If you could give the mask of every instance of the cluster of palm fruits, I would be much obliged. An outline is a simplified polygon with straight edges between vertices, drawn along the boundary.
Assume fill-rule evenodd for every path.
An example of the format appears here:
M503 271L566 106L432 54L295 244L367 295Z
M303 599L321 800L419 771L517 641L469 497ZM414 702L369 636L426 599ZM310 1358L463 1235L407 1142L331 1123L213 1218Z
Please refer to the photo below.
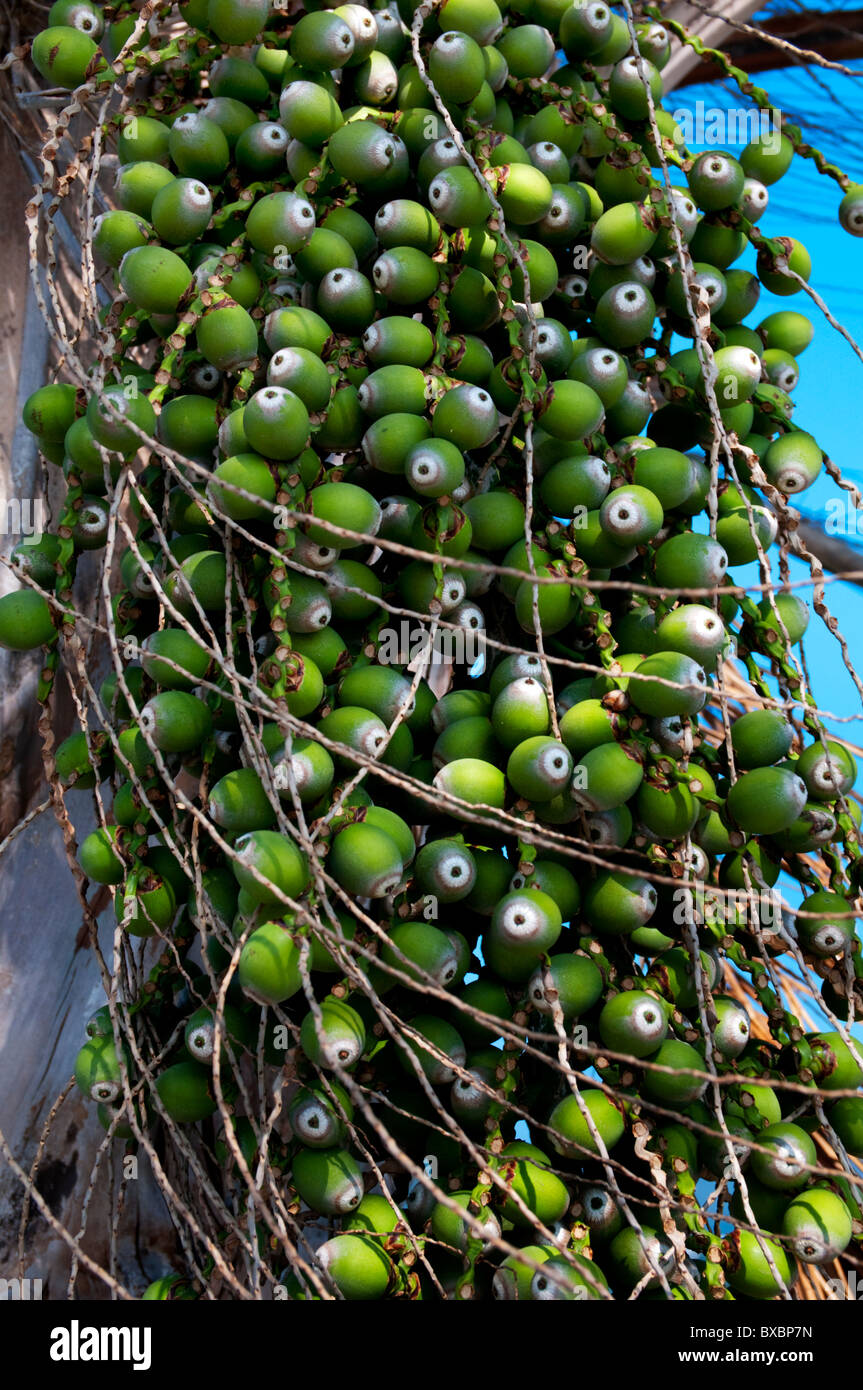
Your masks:
M164 42L90 3L57 0L32 60L53 85L106 84L127 58L152 72L150 91L105 128L118 162L112 209L96 220L92 245L113 301L99 332L108 374L44 387L27 402L24 419L70 487L59 526L15 552L23 587L0 601L0 642L21 650L45 646L44 696L75 620L70 589L79 552L105 549L113 671L92 696L89 725L56 748L56 779L68 793L99 788L110 811L77 850L85 879L113 887L117 924L115 997L89 1021L75 1076L111 1134L135 1146L196 1125L225 1161L228 1185L268 1181L291 1220L256 1225L270 1276L291 1298L466 1297L774 1297L795 1282L798 1264L835 1261L860 1230L854 1172L824 1154L863 1157L863 1073L846 1025L860 963L853 923L860 866L854 758L819 725L797 653L809 608L791 589L748 597L728 568L771 558L787 498L813 485L824 463L816 438L792 424L793 392L813 325L792 309L748 327L762 288L790 296L809 278L809 255L793 237L767 241L755 225L794 154L794 131L692 158L660 98L670 33L591 0L466 0L273 12L265 0L187 0ZM817 967L832 1028L808 1032L787 1005L776 970ZM731 718L721 678L732 662L751 683L755 707ZM806 893L796 920L767 912L781 872ZM146 1297L195 1297L195 1285L181 1275L154 1284ZM129 994L128 956L137 939L151 978ZM759 247L757 274L734 266L751 241ZM695 1185L707 1178L718 1205L705 1215ZM841 220L859 234L854 188ZM120 495L131 490L129 522L116 524Z

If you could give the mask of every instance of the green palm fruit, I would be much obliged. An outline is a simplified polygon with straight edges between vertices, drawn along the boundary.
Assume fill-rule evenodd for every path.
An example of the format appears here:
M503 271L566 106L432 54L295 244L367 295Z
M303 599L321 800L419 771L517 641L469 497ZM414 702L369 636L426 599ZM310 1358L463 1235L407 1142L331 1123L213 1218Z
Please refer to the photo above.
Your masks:
M495 45L506 62L511 76L517 79L541 78L550 67L554 54L554 40L552 34L545 27L534 24L520 24L506 31Z
M228 141L220 126L199 111L191 111L178 116L170 128L169 147L171 158L181 175L209 184L220 181L230 165L230 149Z
M573 769L572 796L577 803L592 812L612 810L622 805L635 794L642 782L644 771L634 746L607 741L587 749Z
M497 551L508 547L524 534L524 506L514 494L504 489L494 489L467 499L463 508L472 526L472 544L478 551Z
M87 0L55 0L48 13L48 26L65 25L76 29L97 41L102 35L104 28L104 17L99 6Z
M455 983L458 977L458 961L455 949L446 934L429 923L410 922L400 923L391 930L388 942L382 948L381 961L420 983L429 975L438 986L444 989ZM392 987L397 981L384 973L384 990Z
M372 279L375 289L386 298L389 303L400 306L414 306L426 301L437 289L439 278L439 269L437 263L423 251L410 246L395 246L377 257L372 266Z
M353 32L344 19L331 12L320 11L305 15L294 25L290 42L290 55L298 66L310 71L326 72L345 66L354 55L355 43Z
M566 746L555 739L539 736L520 742L511 753L507 765L507 778L517 795L531 802L549 801L566 787L572 774L573 762L572 755Z
M620 719L598 699L582 699L569 707L560 721L560 736L574 757L578 758L603 744L613 744Z
M355 119L343 125L331 135L328 145L328 157L332 166L341 177L373 193L388 194L403 187L409 166L408 150L399 137L384 130L373 120Z
M828 801L847 794L853 788L857 774L855 758L843 745L833 740L825 740L824 744L819 740L806 747L797 759L795 771L805 784L809 794L815 801Z
M465 105L476 97L485 78L485 65L481 46L467 34L448 29L432 45L428 59L429 75L445 102Z
M737 1292L752 1299L772 1299L781 1292L781 1287L763 1252L762 1246L769 1252L773 1266L785 1286L790 1287L794 1282L796 1273L789 1260L785 1248L776 1241L746 1230L738 1230L724 1240L723 1247L729 1284Z
M238 968L238 979L245 993L256 1002L271 1005L279 1004L290 998L300 990L302 983L300 967L300 950L285 924L273 921L262 924L253 931L242 948Z
M569 869L551 859L537 859L531 866L523 865L512 876L509 886L511 891L520 891L525 888L541 890L555 901L565 922L572 920L578 911L581 901L581 893L577 881Z
M799 1195L790 1202L783 1215L782 1231L790 1240L790 1250L805 1263L824 1264L835 1259L847 1248L852 1236L852 1218L847 1206L840 1196L828 1189L812 1188L807 1192Z
M182 245L198 239L204 232L209 224L213 209L212 195L206 185L197 180L180 178L158 191L152 206L152 218L153 228L161 239L173 245ZM155 262L147 269L148 279L157 280L163 273ZM150 312L170 312L176 305L167 308L152 308ZM124 276L131 273L121 267L121 284ZM142 308L150 308L139 299Z
M315 803L326 793L334 780L335 766L332 757L326 749L312 740L294 738L289 746L286 742L273 756L276 788L283 799L290 798L293 786L302 803Z
M128 933L133 936L148 937L165 932L170 927L176 912L176 896L169 881L160 879L157 874L144 871L133 886L127 884L124 893L115 895L115 914L118 921L123 923Z
M212 727L212 718L209 710L202 700L187 692L179 690L166 690L152 697L142 708L139 721L142 732L150 737L160 751L164 753L184 753L196 748L209 737Z
M532 1297L532 1280L538 1276L534 1265L544 1263L552 1258L551 1250L537 1245L524 1245L517 1254L507 1256L496 1269L492 1281L492 1292L495 1299L501 1301L512 1301L516 1300L529 1301Z
M468 1240L478 1239L483 1242L483 1249L487 1249L492 1241L500 1237L500 1225L497 1217L486 1208L481 1208L479 1214L473 1217L474 1226L470 1226L465 1218L461 1218L441 1203L436 1203L431 1214L431 1233L435 1240L454 1251L464 1251L467 1247ZM469 1191L454 1191L446 1195L466 1212L473 1198L473 1193Z
M657 1052L664 1041L668 1030L668 1020L664 1006L655 996L640 990L631 990L615 995L605 1003L598 1021L599 1032L604 1044L615 1051L639 1057L648 1057Z
M748 769L768 766L784 759L790 750L795 731L780 711L763 709L751 711L737 718L731 726L731 740L737 768Z
M321 484L308 495L312 518L359 533L364 537L374 536L380 524L380 507L374 498L363 489L351 483L335 482ZM312 522L306 527L309 537L321 544L331 546L338 550L359 545L363 541L352 536L341 536Z
M77 1053L74 1070L76 1083L85 1097L107 1104L115 1102L121 1091L121 1063L116 1051L113 1035L110 1030L105 1033L91 1037Z
M589 0L574 0L573 4L565 9L561 18L559 34L561 45L568 60L574 62L593 57L602 50L612 36L614 16L607 5Z
M385 897L396 890L402 878L403 862L399 847L387 832L369 823L355 823L344 828L334 837L327 862L329 871L340 885L349 893L357 896L377 898Z
M219 438L220 412L217 403L204 396L190 394L177 396L164 403L158 422L159 439L169 447L189 457L210 461Z
M704 211L713 212L734 206L742 195L746 173L737 160L727 153L717 151L703 153L697 157L687 177L690 191L698 206Z
M325 1090L316 1088L303 1089L297 1092L288 1108L288 1115L293 1133L307 1149L324 1149L343 1146L347 1136L347 1130L342 1114L350 1121L353 1117L353 1108L349 1096L337 1082L330 1080L328 1085L333 1094L332 1098ZM357 1224L357 1216L355 1211L350 1225Z
M806 1131L794 1124L778 1123L760 1131L757 1137L759 1148L753 1150L750 1162L755 1176L769 1189L793 1191L812 1181L806 1165L816 1166L817 1156L814 1144Z
M602 1091L595 1089L585 1089L579 1097L569 1094L555 1106L549 1117L550 1141L556 1152L562 1156L577 1160L600 1153L599 1141L609 1153L620 1142L625 1130L624 1118L619 1107Z
M550 384L548 404L539 416L544 430L554 438L571 442L584 439L596 432L601 426L604 415L604 409L601 399L593 389L581 382L564 378Z
M630 203L620 203L604 212L595 223L591 235L591 244L600 260L612 265L628 265L648 253L656 238L657 229L654 216L646 204Z
M445 903L458 901L466 897L475 887L477 870L475 859L468 848L456 840L436 839L428 842L417 854L414 871L418 886L423 892L432 894L440 901Z
M832 1104L827 1113L829 1122L850 1154L858 1158L863 1150L863 1098L853 1097L845 1097Z
M806 785L797 774L785 766L756 768L742 775L729 789L727 803L729 813L743 831L774 834L788 829L800 814L807 801Z
M434 350L434 343L430 330L413 319L397 315L393 315L379 320L368 327L363 336L363 346L370 362L376 367L398 364L421 368L429 362Z
M52 620L52 611L47 600L33 590L25 588L0 596L0 646L12 651L29 651L46 644L53 644L56 637L56 629Z
M230 147L233 152L242 133L256 124L256 115L247 104L235 98L224 96L212 96L202 109L203 114L221 128L227 139Z
M809 610L805 602L795 594L781 592L765 595L759 606L761 616L760 625L768 641L778 641L780 631L778 619L781 619L791 645L796 644L805 632L809 621ZM775 604L775 613L771 598Z
M797 934L805 950L819 957L825 958L840 954L855 937L855 918L846 914L853 912L853 905L839 894L824 890L818 890L804 899L801 908L805 915L798 914L795 923Z
M358 1205L363 1195L362 1175L357 1162L348 1151L332 1149L323 1150L301 1149L294 1155L292 1165L292 1182L299 1196L314 1210L328 1216L345 1215Z
M207 1007L201 1007L187 1021L184 1032L184 1041L187 1049L197 1062L205 1064L211 1061L216 1047L217 1028L213 1011ZM221 1049L228 1061L228 1045L235 1050L247 1048L252 1040L248 1017L229 1002L224 1006L221 1033Z
M584 915L589 924L602 934L627 934L645 925L655 913L658 900L656 890L647 880L619 872L601 871L586 892L584 902Z
M103 71L105 67L104 59L94 39L79 27L72 27L65 24L55 24L38 33L33 41L31 55L33 63L37 70L52 86L71 89L79 87L87 78Z
M148 226L155 197L161 189L174 182L174 175L163 164L148 160L134 162L120 166L116 177L115 194L120 210L146 221ZM109 222L110 229L106 233L106 245L111 248L110 255L105 255L111 264L115 264L115 256L118 246L118 240L129 237L128 223L118 235L114 230L114 222ZM115 214L110 213L105 216L111 220ZM118 265L121 256L116 259Z
M305 857L292 841L274 831L256 830L242 835L235 843L236 857L231 860L231 868L240 886L255 903L277 908L282 904L282 897L298 898L308 885L308 867Z
M207 25L223 43L230 45L245 45L254 40L263 28L268 17L270 8L266 0L208 0L207 9Z
M559 937L562 926L562 917L557 904L546 894L538 891L508 893L501 899L492 915L490 928L484 939L484 953L491 967L500 978L513 982L527 981L535 969L539 955L551 949Z
M278 389L285 389L301 401L307 412L324 410L329 402L332 384L331 375L319 357L306 348L283 348L272 357L268 366L268 386Z
M375 420L366 431L362 438L362 450L367 462L374 468L386 473L402 474L406 457L414 447L430 437L430 425L423 416L397 411Z
M656 305L650 290L635 280L625 280L608 288L600 298L593 316L594 327L599 336L613 349L621 350L633 347L649 336L656 313Z
M192 283L192 272L180 257L162 247L144 245L127 252L120 265L120 283L133 304L151 314L169 314L175 312Z
M176 1063L162 1071L156 1078L156 1087L161 1103L170 1119L180 1124L195 1123L212 1115L217 1108L217 1103L210 1089L210 1071L194 1061Z
M472 227L482 222L491 212L491 202L488 188L478 180L471 170L460 165L454 165L438 172L429 184L427 194L429 204L438 222L446 227Z
M655 646L658 651L676 651L694 660L706 670L714 670L718 659L728 642L728 635L720 616L704 604L692 603L683 605L665 616L655 629Z
M156 415L148 398L134 390L127 394L127 388L116 384L109 384L97 395L91 397L87 407L87 422L97 443L128 458L132 457L144 441L138 431L151 438L156 434Z
M605 460L588 455L561 459L551 467L542 479L540 490L543 501L556 516L567 518L574 515L579 508L598 509L608 493L611 476Z
M227 569L224 552L204 550L194 552L183 561L178 570L172 571L165 580L165 592L178 609L188 617L195 611L193 600L197 602L205 612L224 610L227 580Z
M460 758L471 756L492 762L496 759L498 750L492 727L489 720L481 716L467 718L450 725L438 736L432 751L432 760L434 767L438 769Z
M533 1274L530 1286L530 1296L533 1301L572 1301L599 1300L611 1297L605 1275L596 1263L582 1256L570 1254L566 1256L553 1256L546 1261L541 1270Z
M790 354L778 349L761 349L762 363L771 383L787 393L793 391L799 381L800 375L799 365L794 357ZM820 468L821 460L819 456L815 468Z
M240 134L235 147L234 156L238 169L247 179L264 180L274 177L284 166L289 140L288 134L283 126L275 122L259 122L248 127Z
M119 267L126 253L136 248L145 246L154 239L154 229L150 222L135 213L118 208L102 214L94 221L93 249L110 265L115 269Z
M863 1076L857 1055L839 1032L822 1032L808 1035L808 1040L814 1052L812 1067L816 1084L825 1090L851 1089L860 1086Z
M210 365L220 371L231 372L251 365L259 352L258 331L255 321L244 307L225 295L205 310L196 328L196 338L198 350Z
M647 1093L655 1099L672 1106L685 1105L700 1097L708 1084L707 1079L699 1077L696 1072L705 1070L704 1057L690 1044L674 1039L667 1039L650 1058L651 1065L645 1071L643 1084ZM653 1070L654 1065L674 1069L670 1072Z
M717 1022L714 1034L714 1044L718 1052L725 1058L734 1058L741 1053L749 1041L751 1026L747 1011L730 999L717 997L713 1000L717 1018Z
M547 968L551 984L547 983L546 968L540 964L529 979L526 992L533 1006L542 1014L551 1015L554 1010L549 991L556 991L559 1005L565 1019L576 1018L591 1009L601 996L603 985L601 973L596 965L586 957L575 955L552 955Z
M316 1252L316 1261L336 1286L344 1299L351 1301L362 1300L367 1301L380 1299L386 1294L392 1275L393 1268L390 1260L378 1242L364 1235L346 1233L334 1236L319 1246Z
M600 345L590 348L574 357L567 370L567 377L582 382L595 391L607 410L624 403L629 384L626 363L622 356L610 348Z
M436 773L433 785L448 795L472 805L489 806L502 810L505 799L505 780L503 772L491 763L472 757L463 757L447 764Z
M78 855L78 859L84 874L95 882L112 885L122 883L126 874L126 862L122 853L125 842L125 832L117 827L104 827L90 833L81 844Z
M358 397L362 410L373 419L388 415L397 405L403 413L421 415L426 408L426 383L424 374L417 368L401 365L391 365L376 369L366 377L358 389Z
M64 786L74 786L80 789L91 789L104 779L110 763L109 750L106 746L105 736L100 734L88 734L82 730L70 736L59 745L54 755L57 775Z
M207 807L209 815L218 826L229 833L241 833L263 829L270 829L276 821L276 812L256 771L252 768L238 768L228 773L215 784L210 793Z
M776 238L783 244L784 249L783 254L776 258L764 249L759 251L756 267L758 276L762 283L771 293L782 296L788 296L800 292L799 276L804 282L809 280L812 268L811 258L805 246L793 237Z
M301 1026L300 1039L303 1051L310 1062L317 1066L331 1069L338 1066L350 1071L356 1066L366 1046L366 1031L360 1015L348 1004L334 996L327 996L320 1004L321 1022L317 1022L311 1010L305 1017Z
M688 952L681 948L676 947L664 952L653 964L650 972L655 982L655 987L677 1004L682 1009L692 1009L697 1003L697 993L693 974L692 961ZM706 971L712 988L716 985L718 977L715 960L705 952L700 952L701 968Z
M599 518L602 529L615 544L623 546L643 544L657 534L662 527L664 519L662 507L655 495L645 488L635 485L615 488L605 499L599 509Z
M634 678L629 681L628 688L631 700L641 712L662 718L672 715L695 715L703 706L707 697L707 682L704 669L690 657L674 651L660 651L646 658L635 667Z
M517 1227L528 1227L532 1225L531 1216L547 1225L552 1225L563 1217L570 1203L570 1194L564 1182L550 1170L553 1161L538 1147L522 1141L512 1141L501 1150L498 1170L512 1192L518 1196L531 1213L527 1217L515 1200L508 1196L503 1205L503 1214Z

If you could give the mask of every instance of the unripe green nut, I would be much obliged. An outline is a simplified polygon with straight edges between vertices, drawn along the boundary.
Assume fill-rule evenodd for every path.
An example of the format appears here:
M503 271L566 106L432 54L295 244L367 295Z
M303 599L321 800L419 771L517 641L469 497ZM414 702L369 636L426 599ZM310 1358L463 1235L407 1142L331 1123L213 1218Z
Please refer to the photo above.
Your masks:
M242 835L235 843L237 858L231 860L231 868L240 886L254 902L277 908L283 904L279 894L289 898L298 898L307 887L309 870L305 857L292 841L274 831L260 830ZM265 880L260 882L254 871Z
M292 1171L292 1182L299 1196L315 1211L327 1216L345 1215L354 1209L362 1198L364 1190L361 1171L356 1161L348 1151L337 1149L319 1150L302 1148L293 1156Z
M605 741L587 749L573 769L572 796L577 803L592 812L611 810L623 805L634 795L642 783L644 770L634 747L611 741Z
M31 55L33 63L37 70L52 86L74 90L84 82L92 64L93 73L103 70L105 66L104 59L92 37L80 29L61 24L52 26L37 34L33 41Z
M300 1035L301 1046L308 1060L315 1065L328 1069L338 1066L350 1071L357 1065L366 1045L366 1031L361 1017L348 1003L329 994L320 1004L321 1021L319 1025L311 1011L305 1017L301 1026Z
M726 803L729 813L741 829L749 833L775 834L787 829L797 819L807 801L807 786L796 773L785 767L760 767L743 774L729 789Z
M328 860L329 870L338 883L350 894L374 898L384 897L395 891L401 881L403 866L402 856L396 843L389 834L369 823L355 823L346 827L336 835L332 843Z
M584 1089L578 1098L574 1095L567 1095L553 1109L548 1119L549 1129L557 1132L548 1136L557 1154L579 1161L587 1155L598 1155L601 1151L595 1133L608 1152L613 1150L623 1137L626 1125L621 1111L603 1091ZM585 1109L590 1120L581 1112Z
M279 1004L292 997L301 988L300 951L285 925L279 922L267 922L256 928L243 946L238 967L238 977L245 994L256 1002L271 1005Z
M193 276L187 264L176 254L162 247L152 246L141 246L128 251L121 262L119 274L121 285L133 304L150 314L173 314L192 283Z
M795 1124L779 1123L760 1131L758 1135L759 1149L753 1150L750 1163L755 1176L767 1187L771 1189L793 1191L810 1182L811 1178L805 1165L817 1165L817 1155L815 1147L807 1132ZM760 1149L768 1149L766 1154Z
M603 985L601 974L597 966L588 958L577 955L555 955L550 958L548 969L551 981L551 989L557 992L557 1000L565 1019L576 1018L591 1008L601 996ZM553 1005L549 996L546 981L546 968L539 965L527 983L526 992L533 1006L542 1014L549 1016L553 1014Z

